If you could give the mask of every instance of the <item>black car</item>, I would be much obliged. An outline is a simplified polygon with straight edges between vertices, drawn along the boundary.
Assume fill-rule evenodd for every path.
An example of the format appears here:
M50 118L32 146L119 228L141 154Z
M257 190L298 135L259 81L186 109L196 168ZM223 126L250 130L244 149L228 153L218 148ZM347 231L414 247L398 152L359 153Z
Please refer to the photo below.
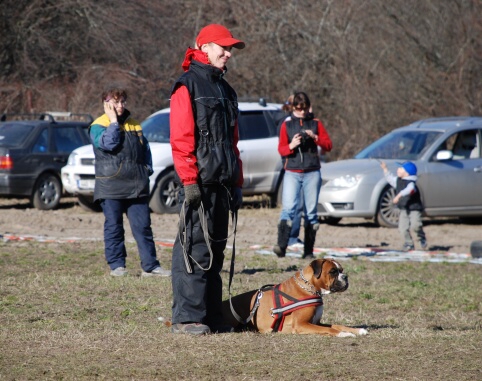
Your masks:
M36 115L3 114L0 118L0 197L24 198L28 197L35 208L43 210L50 210L58 207L63 192L60 177L60 169L66 164L69 154L78 147L90 143L87 129L94 119L90 115L66 113L45 113Z

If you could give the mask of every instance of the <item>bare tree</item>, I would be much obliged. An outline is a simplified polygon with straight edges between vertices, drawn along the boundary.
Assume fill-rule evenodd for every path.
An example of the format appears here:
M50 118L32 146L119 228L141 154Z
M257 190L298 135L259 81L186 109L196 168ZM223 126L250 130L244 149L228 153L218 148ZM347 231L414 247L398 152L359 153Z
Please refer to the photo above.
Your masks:
M3 12L0 19L0 109L4 112L42 111L60 109L97 114L102 111L99 96L103 86L112 82L123 84L133 95L128 104L141 119L167 105L172 84L182 72L181 65L186 48L193 45L196 34L207 23L223 23L248 44L244 50L236 51L229 63L227 77L236 89L241 100L264 98L282 103L292 91L303 90L311 96L316 115L323 120L335 143L329 160L350 157L368 143L394 128L421 118L448 115L481 115L482 32L480 0L455 0L448 2L429 0L409 0L393 2L382 0L296 0L289 2L278 0L188 0L180 2L161 0L118 1L70 0L7 0L2 3Z

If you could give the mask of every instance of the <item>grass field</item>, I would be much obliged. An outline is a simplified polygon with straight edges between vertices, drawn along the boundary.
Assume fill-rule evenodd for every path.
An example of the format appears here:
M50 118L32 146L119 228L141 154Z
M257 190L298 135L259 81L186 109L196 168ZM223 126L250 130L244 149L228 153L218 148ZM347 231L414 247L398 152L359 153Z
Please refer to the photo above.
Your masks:
M0 246L0 380L319 380L332 379L355 380L482 380L482 266L473 264L419 263L378 263L355 260L342 262L350 278L350 287L345 293L326 296L323 322L367 327L370 335L356 338L335 338L306 335L259 334L251 332L220 334L197 337L174 335L157 318L171 316L171 279L141 278L138 258L131 254L127 261L131 274L123 278L110 278L104 259L102 242L51 243L21 242L2 242ZM292 275L297 268L306 266L306 262L295 259L280 259L240 251L237 255L236 271L233 288L235 294L271 283L278 283ZM169 249L159 248L163 266L170 268ZM223 274L226 296L228 274L226 270ZM229 252L224 269L229 269Z

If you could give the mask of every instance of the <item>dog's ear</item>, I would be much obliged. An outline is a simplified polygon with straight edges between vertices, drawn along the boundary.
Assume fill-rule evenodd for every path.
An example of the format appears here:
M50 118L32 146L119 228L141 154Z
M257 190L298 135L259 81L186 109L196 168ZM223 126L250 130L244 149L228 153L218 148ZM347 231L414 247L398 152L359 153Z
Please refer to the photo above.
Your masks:
M311 262L310 265L312 267L314 274L314 276L318 279L319 279L322 273L322 267L325 262L324 258L323 260L318 259Z

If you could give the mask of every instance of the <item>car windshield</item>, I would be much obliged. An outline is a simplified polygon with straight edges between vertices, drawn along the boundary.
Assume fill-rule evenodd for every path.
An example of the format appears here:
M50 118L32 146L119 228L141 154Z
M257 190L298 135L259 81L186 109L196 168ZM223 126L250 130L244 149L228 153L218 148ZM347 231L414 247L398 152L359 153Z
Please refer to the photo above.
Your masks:
M0 124L0 145L4 146L15 147L20 145L30 133L34 127L33 125L27 125L15 123L10 123L6 122Z
M405 130L400 131L394 131L382 137L364 149L354 157L357 159L364 159L369 158L384 159L415 160L419 159L432 144L442 133L437 131Z
M141 122L143 133L149 142L170 143L170 134L169 113L162 113L153 116Z

